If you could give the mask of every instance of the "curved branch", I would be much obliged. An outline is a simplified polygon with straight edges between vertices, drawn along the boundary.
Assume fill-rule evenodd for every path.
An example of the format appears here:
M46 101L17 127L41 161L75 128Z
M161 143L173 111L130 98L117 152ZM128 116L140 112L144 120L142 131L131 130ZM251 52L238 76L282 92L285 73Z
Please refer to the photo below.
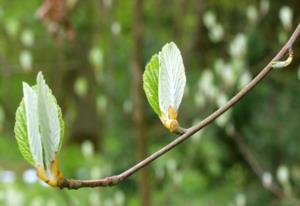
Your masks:
M277 61L284 56L284 55L292 46L298 37L300 33L300 22L297 27L289 39L286 43L276 55L261 71L258 75L241 90L233 97L223 106L218 109L199 123L185 130L183 134L179 136L173 141L143 160L138 163L122 173L118 175L110 176L102 179L88 180L80 180L62 179L58 184L60 188L76 189L84 187L91 187L112 186L117 184L121 182L150 163L178 145L206 126L212 122L221 115L232 107L238 102L252 89L272 70L272 65L274 61Z

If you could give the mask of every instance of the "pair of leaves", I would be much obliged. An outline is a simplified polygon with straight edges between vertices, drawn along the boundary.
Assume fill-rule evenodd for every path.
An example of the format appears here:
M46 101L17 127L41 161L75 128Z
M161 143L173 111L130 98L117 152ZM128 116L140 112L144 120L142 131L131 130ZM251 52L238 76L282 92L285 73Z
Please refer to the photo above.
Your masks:
M41 72L37 77L37 86L30 87L27 83L23 83L23 92L24 96L16 113L15 134L19 149L22 154L27 161L38 169L39 168L45 173L44 178L49 179L56 178L57 174L53 174L53 163L57 164L57 153L61 145L64 134L64 124L61 111L50 89L47 85ZM56 169L57 165L55 165Z
M177 122L177 113L183 96L186 80L183 61L180 51L177 47L175 43L171 42L166 44L159 53L154 55L146 66L146 68L143 77L143 85L145 93L150 105L166 127L172 131L176 130ZM171 124L175 123L175 125Z

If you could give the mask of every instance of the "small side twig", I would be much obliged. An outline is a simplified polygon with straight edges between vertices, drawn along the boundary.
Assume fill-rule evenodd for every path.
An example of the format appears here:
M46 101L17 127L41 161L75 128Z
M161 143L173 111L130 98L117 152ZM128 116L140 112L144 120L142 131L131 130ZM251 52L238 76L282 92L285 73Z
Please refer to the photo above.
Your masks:
M240 91L225 104L225 105L218 109L199 123L187 129L184 133L168 144L145 159L141 161L127 170L122 173L118 175L107 177L102 179L90 180L80 180L62 179L59 183L59 187L61 188L76 189L84 187L93 187L110 186L115 185L121 182L133 174L152 162L175 147L212 122L221 115L228 110L238 102L266 76L272 69L272 65L274 61L277 61L284 56L284 55L292 46L298 37L300 33L300 22L289 39L286 43L272 60L262 70L259 74Z

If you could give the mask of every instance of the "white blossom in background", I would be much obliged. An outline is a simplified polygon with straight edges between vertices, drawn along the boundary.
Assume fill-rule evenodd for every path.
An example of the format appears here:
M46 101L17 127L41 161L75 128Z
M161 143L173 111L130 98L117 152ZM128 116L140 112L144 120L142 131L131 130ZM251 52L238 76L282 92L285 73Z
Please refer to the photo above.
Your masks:
M212 42L217 43L221 41L223 39L224 35L224 30L222 25L221 24L217 24L213 26L209 31L209 37Z
M27 72L28 70L29 72L32 68L32 56L30 52L31 51L25 50L24 50L20 53L19 57L19 61L22 69Z
M224 68L223 66L222 76L221 76L223 80L225 85L231 87L235 84L236 78L236 76L234 71L231 65L229 64L225 64Z
M114 198L115 206L123 206L125 202L125 194L121 191L116 191L114 195Z
M219 58L215 60L214 65L214 70L217 75L220 76L222 75L222 70L225 66L225 63L223 59Z
M55 201L54 199L48 199L45 205L46 206L58 206L58 205Z
M260 11L262 15L266 15L269 11L270 7L270 1L268 0L261 0L260 3Z
M78 0L67 0L66 3L67 8L70 9L74 8L75 6L78 2Z
M288 169L285 165L281 165L277 170L277 177L278 181L282 184L286 184L289 180L289 173Z
M102 174L102 170L98 167L100 166L93 166L90 170L90 175L91 179L95 179L99 178Z
M74 90L76 94L80 97L82 97L86 95L88 91L88 83L86 79L87 78L82 77L78 77L75 82L74 85Z
M264 172L262 176L262 183L265 188L269 188L272 184L273 178L271 173L269 172Z
M207 69L203 71L200 78L198 82L198 87L200 91L198 92L201 92L206 96L212 99L215 98L218 92L217 93L217 89L214 83L214 77L213 72Z
M102 49L98 47L95 47L90 50L88 58L90 63L93 67L95 75L95 79L100 83L103 78L103 62L104 60L103 53Z
M23 193L19 191L15 188L14 187L10 187L6 189L5 192L4 198L5 206L25 206Z
M231 110L230 110L226 112L217 118L215 122L216 122L216 124L220 127L225 127L229 121L231 117Z
M247 17L250 23L255 23L257 21L258 17L258 13L256 7L252 5L251 5L247 7L247 12L246 10Z
M28 169L24 171L23 174L23 181L28 184L34 183L38 181L38 176L37 178L36 171L33 169Z
M92 65L96 67L101 67L103 64L103 52L100 48L96 47L95 47L91 49L89 53L89 60Z
M250 72L247 70L243 72L240 77L238 81L238 86L237 84L238 89L241 89L249 83L252 79Z
M242 72L246 70L245 69L246 65L245 64L246 62L244 58L232 58L230 62L230 64L236 76L237 79L239 74L240 76Z
M104 201L104 202L103 206L114 206L114 201L110 198L106 198Z
M113 35L119 35L121 31L121 26L119 22L115 21L113 23L112 21L111 27L111 31Z
M106 8L110 8L112 5L112 1L114 0L103 0L103 3Z
M105 95L98 95L96 98L96 103L97 111L100 113L105 113L107 108L107 99Z
M81 145L81 151L83 155L86 159L92 158L94 154L94 146L92 142L88 140L85 140Z
M203 22L206 27L206 28L210 29L215 26L217 22L215 13L213 13L213 12L209 10L205 12L203 16Z
M247 38L245 34L241 33L237 34L231 43L229 48L230 54L233 58L243 58L245 56L247 48Z
M9 36L14 37L16 36L19 30L20 24L19 26L19 22L15 19L7 19L9 20L5 21L5 26L4 24L5 30Z
M89 193L89 197L88 197L90 205L95 206L101 206L101 197L99 192L97 191L92 191Z
M29 205L32 206L39 206L44 205L44 201L42 197L36 196L38 197L34 197L31 201Z
M16 174L12 171L8 170L4 170L0 171L0 182L5 183L11 183L15 182L16 178Z
M203 94L202 92L196 92L196 94L194 96L194 101L196 106L200 108L203 108L204 107L206 102L206 98Z
M291 29L292 25L293 12L291 8L287 6L283 6L280 10L279 13L279 17L282 24L284 28L284 29L288 30Z
M216 99L216 103L218 107L221 107L225 105L228 100L228 98L226 94L225 93L221 93L217 95Z
M21 35L21 41L24 46L31 47L34 45L34 36L33 32L29 29L27 29L23 31Z
M246 206L246 198L245 194L241 193L237 194L235 198L236 206Z

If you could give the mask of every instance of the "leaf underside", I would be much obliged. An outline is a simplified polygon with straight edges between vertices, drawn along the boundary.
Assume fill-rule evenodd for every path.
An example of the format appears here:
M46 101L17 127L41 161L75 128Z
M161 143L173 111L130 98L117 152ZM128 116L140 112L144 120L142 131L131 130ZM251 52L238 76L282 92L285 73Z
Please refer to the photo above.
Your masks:
M165 45L162 50L159 54L159 78L158 91L159 107L162 113L167 114L170 107L177 112L181 102L184 92L184 88L186 83L186 79L185 75L184 66L181 54L175 43L172 42Z
M53 100L53 96L51 91L49 87L47 86L42 74L39 72L37 79L37 86L38 90L37 92L38 96L37 100L38 110L39 123L37 126L40 131L41 140L43 147L44 156L44 160L46 168L51 168L51 162L55 159L55 154L58 150L60 143L60 132L61 128L60 123L58 116L57 104Z

